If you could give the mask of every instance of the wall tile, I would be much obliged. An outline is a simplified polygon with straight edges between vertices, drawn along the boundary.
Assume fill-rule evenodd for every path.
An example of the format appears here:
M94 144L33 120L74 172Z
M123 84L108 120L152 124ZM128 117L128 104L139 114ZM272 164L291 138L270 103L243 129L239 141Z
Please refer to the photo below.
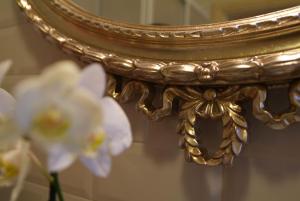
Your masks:
M48 193L49 189L46 187L41 186L33 183L27 182L26 182L23 190L19 198L19 201L43 201L48 199ZM64 194L65 201L90 201L83 198L72 195L65 193Z
M248 133L248 143L244 146L244 150L242 151L242 155L250 157L261 158L266 160L271 159L288 158L292 160L298 159L298 154L300 150L299 142L300 138L299 132L300 126L299 124L294 124L284 129L280 130L275 130L265 125L254 117L249 103L244 110L247 112L246 117L249 126ZM265 104L268 111L275 115L276 114L286 111L289 106L288 94L287 90L280 89L278 90L273 90L269 91L267 98L266 104Z
M24 185L24 187L20 196L18 200L20 201L24 201L41 200L47 200L48 196L48 188L32 183L28 182L27 181Z
M182 151L177 147L178 139L175 128L178 120L174 117L157 122L151 122L142 114L135 111L134 103L122 105L131 120L135 144L121 156L114 158L112 173L107 179L93 177L81 164L77 163L61 175L61 180L67 201L86 201L82 197L95 201L146 201L150 200L177 201L239 201L268 200L277 201L286 200L293 201L299 200L300 194L298 188L300 184L300 163L298 158L300 137L299 133L299 125L292 126L286 130L276 131L268 128L253 118L250 107L247 107L249 124L249 142L245 147L240 157L236 159L233 167L224 169L220 167L213 168L201 167L185 162ZM75 58L65 54L58 48L44 39L38 32L34 31L33 26L27 23L21 15L14 0L5 0L0 2L0 60L10 58L15 61L8 77L4 80L3 87L10 91L15 84L29 75L39 73L42 68L58 60ZM47 200L48 194L47 182L34 165L31 170L24 190L19 201ZM177 20L167 13L155 13L154 19L162 18L167 23L177 24L183 21L183 10L181 5L176 5L168 10L178 15ZM215 126L202 121L201 127L205 124L200 133L204 133L205 143L214 147L219 138L215 135L210 135L209 129ZM281 91L273 100L273 109L281 108L287 100L278 97L282 96ZM8 200L10 188L0 189L0 200ZM162 8L163 1L155 1L158 11ZM135 21L140 17L135 15L127 19ZM39 158L44 158L43 154L38 151Z
M299 158L298 154L300 150L299 144L300 138L299 133L300 125L293 125L283 130L274 130L264 125L256 120L251 119L249 122L249 139L247 144L244 149L243 154L252 157L259 157L265 159L273 159L284 158L297 159Z
M168 158L164 156L162 161L155 152L163 154L173 152L173 147L168 146L162 147L152 147L153 151L146 151L145 145L141 143L135 143L126 153L118 157L114 158L112 171L110 175L107 179L99 178L95 178L93 188L94 200L123 201L144 201L161 200L184 201L197 201L200 199L203 201L220 201L222 181L222 168L209 168L201 167L185 162L183 155L178 152L175 156Z
M19 196L18 201L46 201L48 198L48 194L49 190L48 187L43 186L33 183L29 182L25 182L22 190L20 195ZM10 187L8 188L0 188L0 197L1 201L8 201L10 198L12 188ZM66 193L64 193L64 195L65 201L92 201L77 196Z
M2 88L12 93L14 89L15 86L21 81L28 78L30 76L26 75L9 75L10 71L7 76L6 76L1 84L1 88Z
M0 29L3 28L13 26L18 24L22 24L27 22L26 21L17 5L16 1L14 0L2 0L0 3Z
M92 185L93 175L78 161L74 164L68 169L63 172L62 173L60 177L61 183L64 190L66 192L70 194L79 196L87 199L91 199L92 197Z
M257 158L242 157L238 159L233 167L224 169L223 196L223 201L242 201L265 200L280 201L284 200L295 201L299 200L300 194L299 190L300 180L300 164L299 160L292 160L285 158L269 158L267 159Z
M34 30L32 24L22 24L22 25L1 29L0 34L1 47L0 50L0 61L7 59L12 59L14 63L12 68L9 73L11 74L18 75L35 74L41 71L41 69L54 62L60 60L71 59L75 58L70 56L64 53L58 48L53 44L44 39L41 34Z
M131 124L134 142L143 142L148 132L150 121L147 116L146 116L142 113L136 110L136 105L135 107L136 101L133 101L128 103L122 104L122 106L127 115L129 119Z
M10 199L11 188L9 187L1 187L0 190L0 200L6 201Z
M78 161L71 166L71 167L60 173L60 181L63 189L66 193L82 197L87 199L91 199L92 195L92 179L93 177L91 173ZM42 186L48 186L48 181L46 178L37 167L35 164L32 164L27 180L27 181L38 184ZM42 162L45 167L46 167L46 156L42 151L35 147L34 148L34 152L37 156Z
M164 163L170 161L174 161L183 154L178 145L179 137L176 130L177 124L177 117L167 117L163 119L158 121L152 121L149 126L148 131L144 139L144 149L145 155L150 157L157 163Z
M29 182L38 184L44 186L48 186L48 180L43 174L40 169L35 163L31 163L31 167L30 167L28 175L26 179ZM32 147L32 151L41 163L43 167L43 168L47 169L46 162L46 154L42 151L34 146Z
M75 196L71 194L65 194L64 197L65 195L64 199L65 197L65 201L93 201L91 200L86 199L76 196Z
M300 181L300 164L298 154L300 150L299 143L299 125L293 125L283 130L273 130L254 118L249 104L246 109L247 113L246 117L248 121L249 129L249 133L248 143L245 145L240 157L236 159L233 167L224 169L223 198L224 201L238 201L269 200L276 201L283 200L298 200L300 195L298 188ZM268 99L266 105L269 111L275 114L284 111L288 106L288 99L287 92L283 90L271 91L268 95Z

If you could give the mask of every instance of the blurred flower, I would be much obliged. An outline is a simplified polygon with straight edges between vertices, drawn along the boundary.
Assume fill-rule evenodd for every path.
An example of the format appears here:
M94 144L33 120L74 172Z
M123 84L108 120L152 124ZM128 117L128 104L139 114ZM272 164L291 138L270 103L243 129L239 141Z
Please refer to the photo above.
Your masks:
M28 155L29 151L29 143L22 139L19 130L14 122L15 104L15 99L8 92L1 88L0 89L0 186L9 186L15 184L15 186L12 192L11 199L13 201L15 201L17 198L23 185L24 180L27 174L29 165L29 159ZM0 63L0 84L8 71L10 67L12 62L9 60Z
M10 146L14 146L16 142L20 136L20 133L17 128L14 122L13 118L15 110L15 99L8 92L1 88L0 89L0 151L8 149ZM4 77L9 69L11 65L11 60L6 60L8 61L1 62L0 65L0 84L1 84Z
M13 148L0 152L0 186L10 186L14 184L15 184L15 186L12 192L11 199L11 201L15 201L17 198L22 188L25 178L27 175L29 167L30 162L29 155L29 142L20 139L16 144L17 145Z
M125 114L119 105L111 97L104 97L106 79L104 71L101 66L97 64L93 64L87 67L81 72L75 64L71 62L61 62L55 64L47 69L39 76L24 81L19 84L16 89L16 96L17 100L16 111L16 120L21 129L24 133L28 133L28 137L36 141L49 152L48 166L50 171L57 172L69 167L74 161L79 156L84 164L94 173L99 176L105 176L110 172L111 160L110 156L119 154L131 145L132 138L130 124Z

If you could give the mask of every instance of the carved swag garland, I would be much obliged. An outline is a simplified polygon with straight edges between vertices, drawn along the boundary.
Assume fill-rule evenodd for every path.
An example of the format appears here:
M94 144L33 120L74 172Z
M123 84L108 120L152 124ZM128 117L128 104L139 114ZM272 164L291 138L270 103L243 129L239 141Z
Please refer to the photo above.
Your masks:
M242 109L239 104L243 101L252 101L252 111L254 116L273 129L282 129L293 123L300 121L299 111L300 103L300 81L295 81L289 85L289 93L290 107L289 111L278 115L273 115L265 109L264 104L266 100L267 91L267 87L262 85L238 86L233 86L223 89L202 89L198 87L167 86L162 93L162 106L158 108L154 108L152 103L155 92L147 83L138 81L123 81L110 75L108 82L108 87L107 91L109 95L122 102L128 102L137 92L141 92L137 104L137 109L141 111L152 120L158 120L164 117L171 115L175 108L174 105L175 99L179 99L179 106L176 111L179 115L178 132L181 136L180 144L186 155L186 159L197 164L211 166L216 166L222 164L227 165L231 165L235 156L238 156L241 151L242 147L247 141L248 134L246 120L242 114ZM196 130L195 126L197 118L207 118L215 120L222 120L223 128L222 140L217 151L210 153L206 148L201 145L201 139L196 134Z

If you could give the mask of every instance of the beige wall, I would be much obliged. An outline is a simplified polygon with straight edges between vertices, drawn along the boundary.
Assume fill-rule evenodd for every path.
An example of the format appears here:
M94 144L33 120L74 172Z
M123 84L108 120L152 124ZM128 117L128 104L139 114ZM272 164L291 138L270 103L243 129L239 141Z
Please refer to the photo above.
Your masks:
M183 154L177 147L178 137L175 133L176 118L168 118L160 122L150 122L142 115L134 111L134 104L128 104L123 106L128 113L132 123L134 134L134 142L132 147L123 155L114 159L112 173L107 179L95 178L81 165L77 164L62 174L62 181L67 201L263 201L267 200L278 201L286 200L295 201L300 200L300 162L298 154L300 150L300 125L294 126L282 131L272 131L251 117L249 107L247 116L250 122L249 142L232 168L217 167L213 168L200 167L185 162ZM0 5L0 60L10 58L14 60L14 66L4 83L4 87L10 89L15 83L29 75L38 73L42 67L61 59L73 59L63 53L53 45L49 43L26 22L20 14L13 0L1 0ZM19 201L47 201L47 181L33 168L27 181ZM214 139L221 135L210 132L214 130L213 124L208 123L203 129L207 133L203 133L207 144L214 144ZM0 201L8 200L9 189L0 189ZM274 106L282 108L282 103L286 100L277 93Z

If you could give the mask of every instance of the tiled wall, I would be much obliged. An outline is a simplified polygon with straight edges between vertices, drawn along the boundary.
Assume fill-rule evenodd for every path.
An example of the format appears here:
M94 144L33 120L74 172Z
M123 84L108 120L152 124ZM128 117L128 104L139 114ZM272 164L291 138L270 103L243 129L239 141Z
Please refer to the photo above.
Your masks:
M286 200L293 201L300 201L300 162L298 154L300 150L300 125L295 125L286 130L278 131L271 130L252 118L249 106L247 117L250 121L249 142L238 159L236 159L234 166L227 168L217 167L213 168L201 167L184 162L183 152L177 148L178 137L175 133L176 118L168 118L159 122L150 122L141 114L134 112L134 104L128 104L123 106L127 112L132 123L134 134L134 142L132 147L121 156L114 158L112 172L108 179L95 178L82 166L78 163L62 174L63 187L67 201L263 201L267 200L278 201ZM63 53L53 45L44 40L41 35L33 30L32 26L24 20L13 0L1 0L0 5L0 60L10 58L14 60L14 65L4 83L4 88L11 90L14 84L27 76L40 72L42 67L61 59L74 59ZM19 201L46 201L48 194L47 183L33 166ZM213 133L214 127L211 123L206 121L202 132L207 144L214 144L214 139L221 135ZM273 97L275 102L272 107L282 108L282 103L286 101L283 96L275 93ZM0 189L0 201L8 200L9 189Z

